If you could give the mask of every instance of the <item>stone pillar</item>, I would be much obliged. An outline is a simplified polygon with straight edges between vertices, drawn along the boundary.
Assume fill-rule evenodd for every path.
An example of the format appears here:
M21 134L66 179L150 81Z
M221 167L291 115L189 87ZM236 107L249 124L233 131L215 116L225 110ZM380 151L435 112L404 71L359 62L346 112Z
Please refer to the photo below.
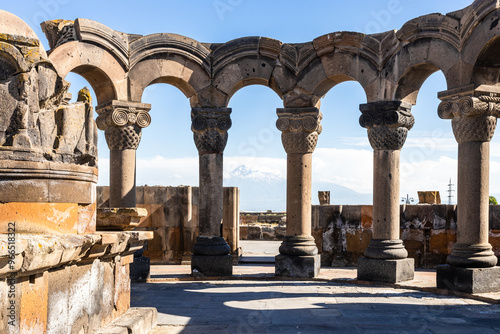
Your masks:
M147 104L113 100L105 104L98 106L96 110L99 115L96 121L98 128L105 131L105 135L106 141L110 150L110 207L115 208L131 208L136 206L136 153L141 137L142 128L149 126L151 119L149 112L151 105Z
M439 97L444 101L440 104L438 111L440 117L444 119L451 119L454 135L458 143L458 174L457 229L457 239L452 251L447 260L448 265L439 266L437 270L437 287L473 293L500 291L500 267L495 267L497 260L488 241L489 231L489 143L493 136L500 111L500 94L487 92L482 89L457 93L451 92L442 92Z
M205 276L232 276L232 257L230 253L230 247L222 236L223 200L223 153L228 137L227 131L231 127L230 108L193 108L191 113L192 121L192 130L194 134L194 140L199 153L199 192L199 234L194 245L191 266L193 274L201 274Z
M280 255L276 256L275 267L275 276L304 277L314 277L319 274L320 266L320 257L314 239L311 234L311 190L312 154L317 144L318 136L321 132L322 128L320 123L322 115L317 108L285 108L277 109L278 120L277 127L282 133L282 142L287 154L287 220L286 235L280 249Z
M399 191L400 163L400 151L404 144L408 133L414 123L414 119L411 113L411 104L399 101L381 101L361 105L360 125L367 129L370 143L374 151L373 192L373 237L368 247L365 251L365 258L361 258L358 262L358 280L397 282L414 279L414 262L413 258L407 258L408 254L400 237Z

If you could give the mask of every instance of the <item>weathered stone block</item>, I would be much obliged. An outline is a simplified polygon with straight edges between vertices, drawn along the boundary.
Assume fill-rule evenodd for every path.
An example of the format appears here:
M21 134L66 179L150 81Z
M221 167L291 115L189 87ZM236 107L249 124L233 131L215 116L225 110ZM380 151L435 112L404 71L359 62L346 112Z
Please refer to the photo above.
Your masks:
M326 205L324 206L313 206L313 214L312 216L313 222L312 226L319 228L327 228L330 223L336 221L340 218L342 210L342 205Z
M16 233L78 233L79 211L78 204L68 203L21 203L13 202L11 203L0 204L0 233L7 233L9 223L16 222ZM87 226L81 227L86 228Z
M345 238L346 236L346 248L347 252L355 254L362 255L368 246L372 237L372 231L365 229L358 230L346 231Z
M361 205L344 205L342 208L341 218L344 223L345 224L350 227L359 228L361 225Z
M193 274L194 275L200 274L206 276L232 276L232 264L233 260L231 255L216 256L192 255L191 266Z
M17 292L21 295L20 314L19 320L21 332L26 332L30 331L36 333L41 333L46 332L47 322L47 311L48 289L48 272L45 273L22 278L19 283L21 290Z
M500 205L489 205L489 228L493 230L500 230Z
M255 225L249 225L248 228L247 239L250 240L256 240L261 239L262 235L262 230L261 226Z
M362 227L366 229L370 229L372 228L373 220L373 206L371 205L362 205L361 208L361 223Z
M420 204L441 204L441 200L439 191L418 191L419 203Z
M487 293L500 291L500 267L482 268L461 268L448 265L441 265L436 267L437 271L437 287L440 289L445 289L469 293Z
M412 258L393 260L383 260L364 258L359 258L357 269L358 267L357 279L367 281L377 281L382 282L395 283L404 281L413 280L414 276L414 261Z
M321 262L320 255L304 256L297 256L281 255L281 254L275 257L275 276L294 277L301 277L308 278L315 277L319 275L320 267Z

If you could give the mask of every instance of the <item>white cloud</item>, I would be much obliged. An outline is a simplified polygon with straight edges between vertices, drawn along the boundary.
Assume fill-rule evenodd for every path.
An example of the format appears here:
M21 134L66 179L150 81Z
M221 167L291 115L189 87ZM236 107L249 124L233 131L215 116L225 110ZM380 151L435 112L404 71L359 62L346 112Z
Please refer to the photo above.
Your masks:
M357 192L366 194L372 192L372 182L373 154L371 150L353 149L318 148L313 154L313 180L316 182L323 182L334 183L351 189Z
M373 153L371 149L351 149L317 148L313 154L313 182L318 183L332 183L349 188L357 192L367 194L372 193L373 181ZM450 178L456 189L457 177L457 160L443 155L435 159L433 155L428 155L425 149L418 148L410 150L409 154L402 155L401 159L400 172L401 197L409 195L417 200L417 191L439 190L443 202L447 201L447 185ZM152 159L137 159L137 185L198 185L198 157L192 157L173 159L157 156ZM248 177L260 181L264 185L270 181L286 179L286 159L259 157L226 156L224 160L224 178L228 180ZM500 162L490 161L490 193L500 193ZM109 185L109 159L99 159L99 185ZM453 201L456 201L456 191L454 197Z

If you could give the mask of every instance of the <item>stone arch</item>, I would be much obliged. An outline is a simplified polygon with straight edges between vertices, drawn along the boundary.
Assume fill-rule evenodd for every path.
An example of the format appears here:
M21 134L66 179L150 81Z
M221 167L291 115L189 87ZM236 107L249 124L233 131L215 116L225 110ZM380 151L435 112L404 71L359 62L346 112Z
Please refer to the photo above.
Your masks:
M145 88L152 84L159 83L166 83L171 84L180 89L187 98L191 98L197 93L211 84L210 71L210 50L200 43L192 39L182 36L174 34L155 34L142 37L134 41L130 45L130 69L129 73L130 85L130 97L132 101L141 101L142 95Z
M382 71L381 76L387 78L387 83L385 97L394 100L399 100L414 104L415 105L420 88L428 77L441 69L446 79L448 88L456 85L460 78L457 72L457 68L459 65L460 54L454 45L447 41L434 38L421 38L403 47L391 58Z
M305 69L299 74L297 86L317 96L322 97L328 93L332 88L341 83L347 81L355 81L360 84L368 98L369 94L368 90L372 79L370 78L371 74L365 75L364 72L371 72L376 73L375 69L366 63L362 58L346 53L337 53L314 61ZM364 70L363 65L368 65Z
M13 74L17 72L25 72L29 70L29 67L26 63L22 54L13 46L11 44L0 42L0 80L3 80Z
M484 84L489 85L500 85L500 36L496 36L487 43L484 46L481 50L474 65L471 82L476 86L479 86Z
M461 86L472 84L476 85L487 84L495 84L499 82L499 78L500 73L498 69L500 61L496 60L495 52L499 50L500 41L498 37L500 34L500 25L499 23L500 11L497 7L496 1L478 1L474 2L471 6L467 7L467 12L462 19L462 23L464 27L462 56L463 66L463 77L461 81Z
M60 76L64 78L70 72L77 73L86 79L92 87L96 95L99 105L112 100L127 100L126 72L113 55L98 46L86 43L82 43L77 41L73 41L61 45L54 49L50 54L49 58L52 62Z
M226 99L225 104L227 106L232 96L240 89L246 86L257 84L269 87L278 94L281 99L283 96L283 92L280 88L279 80L280 74L275 74L275 68L277 68L277 60L281 50L282 43L276 40L263 37L246 37L233 40L221 45L213 51L213 87L225 95Z
M307 91L316 96L322 97L331 89L340 83L347 81L355 81L359 83L363 89L366 95L368 100L375 99L377 89L374 83L378 77L378 46L379 42L371 36L353 32L337 32L318 37L313 42L314 47L317 57L316 59L312 59L306 67L299 72L297 86Z

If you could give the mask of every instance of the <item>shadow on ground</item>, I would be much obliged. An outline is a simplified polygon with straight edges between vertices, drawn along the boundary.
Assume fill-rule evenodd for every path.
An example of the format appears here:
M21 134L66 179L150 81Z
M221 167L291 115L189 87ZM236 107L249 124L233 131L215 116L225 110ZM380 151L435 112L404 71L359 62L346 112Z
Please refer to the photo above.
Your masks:
M138 283L132 285L131 307L156 307L158 311L158 323L164 327L157 333L341 333L500 333L500 306L449 296L434 295L429 293L398 289L346 285L323 282L282 282L225 281L221 282L196 282Z

